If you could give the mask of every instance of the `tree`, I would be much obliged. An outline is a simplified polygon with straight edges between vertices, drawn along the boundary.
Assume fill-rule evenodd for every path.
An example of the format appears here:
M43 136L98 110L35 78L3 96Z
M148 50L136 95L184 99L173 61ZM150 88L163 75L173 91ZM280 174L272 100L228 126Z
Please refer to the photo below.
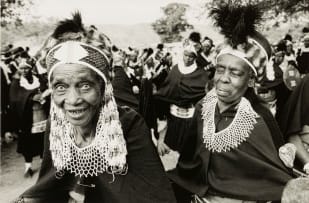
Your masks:
M28 8L32 3L32 1L30 0L27 1L23 0L1 0L1 27L5 27L9 25L9 24L13 24L17 26L22 25L22 21L21 14L22 12L28 9Z
M244 0L246 1L240 0L215 0L211 1L209 0L205 0L205 9L209 10L208 9L218 4L227 3L245 4L244 3L256 4L266 13L267 17L274 16L272 17L285 16L285 18L287 18L292 15L298 13L296 14L303 13L308 13L309 11L309 1L307 0Z
M165 16L155 21L152 25L152 26L155 31L160 37L162 42L164 43L168 43L172 42L181 41L182 37L180 33L186 31L187 29L191 29L194 27L193 26L189 24L185 18L185 14L188 7L188 5L179 3L171 3L161 9L163 10Z

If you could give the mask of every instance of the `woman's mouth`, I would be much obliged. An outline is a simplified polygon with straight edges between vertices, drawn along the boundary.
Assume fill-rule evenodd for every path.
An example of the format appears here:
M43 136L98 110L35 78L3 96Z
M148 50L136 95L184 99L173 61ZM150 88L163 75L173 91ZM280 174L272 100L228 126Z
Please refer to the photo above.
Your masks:
M230 93L226 90L222 89L216 89L217 94L221 96L228 96L229 94Z
M85 108L86 109L71 110L67 110L68 113L70 117L75 118L80 118L85 113L87 109Z

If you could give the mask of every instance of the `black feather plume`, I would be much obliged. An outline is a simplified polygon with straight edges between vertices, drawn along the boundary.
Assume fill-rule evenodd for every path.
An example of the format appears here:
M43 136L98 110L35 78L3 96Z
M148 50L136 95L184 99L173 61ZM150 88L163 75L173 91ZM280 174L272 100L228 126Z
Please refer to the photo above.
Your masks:
M84 33L85 31L82 21L80 12L76 11L76 12L72 14L72 19L66 19L64 20L59 22L57 26L52 35L52 37L56 38L57 39L63 35L65 33L73 32L74 33L82 32Z
M230 44L234 47L247 41L247 37L254 34L256 31L256 25L261 21L262 17L262 13L257 5L249 5L249 4L245 6L236 4L221 4L211 10L209 15L215 19L215 25L221 28L221 32L228 40Z

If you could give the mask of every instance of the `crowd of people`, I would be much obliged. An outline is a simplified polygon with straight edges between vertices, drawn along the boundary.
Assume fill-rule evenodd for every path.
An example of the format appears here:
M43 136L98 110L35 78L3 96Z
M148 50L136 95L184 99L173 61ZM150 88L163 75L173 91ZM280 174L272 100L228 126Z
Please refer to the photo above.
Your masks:
M61 20L39 51L33 57L29 53L29 48L15 47L11 44L1 50L1 112L2 122L1 135L5 141L16 137L18 145L17 151L25 158L25 178L32 177L34 172L30 164L34 156L42 157L42 164L36 184L21 195L16 202L208 202L215 203L236 202L306 202L309 198L309 101L309 28L304 27L300 43L289 34L271 46L264 36L254 28L261 15L255 6L240 6L222 5L210 12L225 38L225 42L215 45L212 39L197 32L192 32L177 49L162 43L154 47L139 49L132 46L122 50L95 27L83 25L80 14L75 12L72 19ZM179 156L174 167L166 167L161 158L175 151ZM252 15L256 18L248 22L242 19ZM295 47L296 42L302 46Z

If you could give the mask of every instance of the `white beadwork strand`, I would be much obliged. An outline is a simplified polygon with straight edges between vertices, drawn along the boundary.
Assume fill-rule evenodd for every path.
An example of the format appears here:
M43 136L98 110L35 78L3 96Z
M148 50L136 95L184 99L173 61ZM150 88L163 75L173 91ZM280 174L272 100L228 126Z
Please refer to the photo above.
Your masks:
M216 129L214 118L215 118L215 111L218 99L214 89L205 96L202 107L203 131L203 139L206 147L209 151L214 152L226 152L236 148L249 137L252 130L257 121L255 120L259 115L255 112L250 103L246 98L242 97L238 107L237 112L233 120L230 125L226 128L216 133L215 131Z
M74 142L73 127L67 119L66 119L64 114L60 108L56 106L54 102L51 102L51 129L49 138L50 140L50 149L54 166L58 171L67 170L77 176L83 177L92 176L96 176L100 173L106 172L112 174L114 179L114 174L126 174L127 170L126 157L127 153L126 144L123 134L116 104L112 95L112 89L108 83L105 90L106 102L104 106L102 106L96 128L95 136L91 144L82 148L77 147Z

